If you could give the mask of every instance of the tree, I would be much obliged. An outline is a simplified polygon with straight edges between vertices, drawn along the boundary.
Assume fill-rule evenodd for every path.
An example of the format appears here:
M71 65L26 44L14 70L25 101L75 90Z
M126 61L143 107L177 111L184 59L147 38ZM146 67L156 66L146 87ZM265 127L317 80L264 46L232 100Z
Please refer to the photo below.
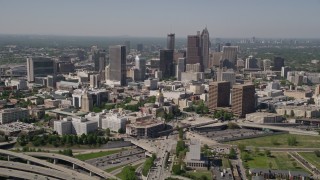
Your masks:
M124 131L121 127L118 131L118 133L123 134L125 133L125 129Z
M234 148L230 148L230 150L229 155L228 155L230 159L236 159L237 155L236 152Z
M230 129L239 129L240 128L238 124L231 122L230 122L227 124L229 130Z
M278 140L274 138L271 138L271 143L274 145L279 145Z
M250 154L247 152L243 152L242 155L242 159L246 162L250 160L251 158Z
M172 166L172 170L173 174L178 175L180 175L182 173L181 164L179 163L180 164L176 164Z
M320 151L319 150L315 150L314 152L317 157L320 157Z
M243 144L239 144L238 147L241 152L244 152L246 148L247 147Z
M288 145L291 146L295 146L299 143L298 142L295 136L289 136L287 139Z
M125 180L136 180L138 179L135 174L135 168L132 166L126 166L122 169L121 174L124 179Z
M269 168L272 169L273 165L270 161L269 164Z
M271 151L267 149L264 150L266 156L269 157L271 156Z
M257 156L260 152L260 149L257 147L255 147L255 153Z
M110 137L111 133L110 129L108 127L106 130L106 135Z
M182 128L179 128L179 139L182 140L184 136L184 133Z

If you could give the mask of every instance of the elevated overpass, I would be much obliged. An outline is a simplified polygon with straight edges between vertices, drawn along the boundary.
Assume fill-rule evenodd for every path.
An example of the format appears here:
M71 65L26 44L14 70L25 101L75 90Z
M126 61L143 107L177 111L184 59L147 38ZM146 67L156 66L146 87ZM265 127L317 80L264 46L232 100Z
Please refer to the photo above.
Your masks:
M56 165L43 160L38 159L27 155L23 153L18 153L1 149L0 150L0 154L5 155L8 157L8 161L10 161L10 157L14 157L19 158L23 160L26 160L29 165L31 162L35 164L42 165L42 166L57 170L68 174L79 179L87 180L88 179L93 179L93 178L84 174L78 173L72 170L65 168L61 166Z
M39 166L28 164L21 163L17 162L9 161L1 161L0 159L0 169L3 168L27 172L40 175L47 176L52 178L56 178L64 180L68 180L70 179L75 180L79 180L81 179L74 176L72 176L67 173L53 169L51 169Z
M267 129L278 131L282 131L289 132L291 134L306 135L315 136L319 136L319 133L314 131L307 131L294 128L288 127L276 126L260 124L251 123L247 123L239 122L238 125L244 127L252 128Z
M56 162L56 160L62 160L73 164L73 168L76 168L74 167L78 166L82 168L85 169L90 172L90 176L92 174L94 174L101 178L108 179L112 178L113 179L120 179L115 176L96 167L92 165L79 160L71 157L59 154L50 153L40 152L27 152L26 154L30 156L36 157L49 158L54 159L54 162Z
M4 168L0 168L0 176L4 176L7 177L24 179L31 180L36 180L34 179L41 180L59 180L59 179L47 176L37 174L33 173L27 172L11 169Z
M189 129L205 126L217 123L219 121L217 120L214 120L210 121L201 123L191 124L184 124L178 128L187 129L185 128ZM158 132L158 135L161 136L165 135L170 134L170 133L178 130L179 129L175 127L175 128L163 131Z

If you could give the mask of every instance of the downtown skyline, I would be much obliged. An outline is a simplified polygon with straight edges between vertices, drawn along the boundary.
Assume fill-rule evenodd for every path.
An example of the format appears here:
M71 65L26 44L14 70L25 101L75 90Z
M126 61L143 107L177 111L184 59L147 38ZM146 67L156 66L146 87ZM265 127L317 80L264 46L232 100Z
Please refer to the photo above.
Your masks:
M319 20L312 17L320 17L320 12L317 10L320 5L320 0L311 0L306 3L300 0L291 1L287 0L280 1L272 0L266 2L258 0L236 1L210 1L206 0L201 3L197 3L194 1L184 1L180 0L172 1L155 1L137 0L134 4L127 0L119 1L100 1L96 0L92 1L41 1L37 0L23 1L12 0L12 1L0 1L0 22L1 26L0 30L0 34L20 34L53 35L96 36L119 36L142 37L163 37L170 32L175 33L177 38L193 34L200 29L207 27L211 37L232 38L258 37L265 38L319 38L320 25Z

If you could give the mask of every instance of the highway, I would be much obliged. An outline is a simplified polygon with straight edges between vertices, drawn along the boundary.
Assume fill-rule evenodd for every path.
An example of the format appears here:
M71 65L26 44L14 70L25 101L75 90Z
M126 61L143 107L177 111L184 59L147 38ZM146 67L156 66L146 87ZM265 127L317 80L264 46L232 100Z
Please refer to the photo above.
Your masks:
M239 122L238 125L244 127L256 128L267 129L281 131L289 132L291 134L306 135L315 136L319 136L319 133L314 131L307 131L293 128L289 127L285 127L275 126L260 124L251 123L247 123Z
M4 168L11 169L28 172L35 174L52 177L55 178L63 179L67 180L71 179L78 180L79 178L72 176L67 173L52 169L46 168L39 166L21 163L17 162L9 161L0 161L0 168Z
M25 179L32 180L36 179L39 180L58 180L60 179L50 177L48 176L39 175L34 173L27 172L11 169L4 168L0 168L0 176L5 177L9 177Z
M140 160L140 159L145 158L145 151L139 148L135 148L137 149L132 149L125 151L113 154L106 156L101 157L87 160L85 162L90 164L94 166L103 170L118 166L132 163L133 162Z
M66 161L71 163L84 169L88 170L88 171L93 173L100 177L104 178L105 179L111 178L116 179L120 179L115 176L96 167L92 165L79 160L68 156L57 154L52 153L36 152L28 152L25 154L32 156L38 157L42 157L56 159Z
M48 162L43 160L38 159L27 155L23 153L18 153L1 149L0 150L0 154L8 155L9 156L13 157L17 157L30 162L44 166L50 168L64 172L69 174L69 175L77 177L77 178L86 180L88 179L92 179L92 177L82 174L76 172L72 170L68 169L65 168Z

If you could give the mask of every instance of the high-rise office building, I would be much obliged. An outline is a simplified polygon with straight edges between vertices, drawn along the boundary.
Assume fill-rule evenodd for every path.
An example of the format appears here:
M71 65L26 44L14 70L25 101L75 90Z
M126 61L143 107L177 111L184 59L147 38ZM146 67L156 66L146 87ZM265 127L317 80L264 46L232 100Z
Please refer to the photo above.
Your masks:
M203 65L203 70L205 70L205 69L209 68L209 54L210 44L209 33L206 27L202 32L201 35L201 53Z
M126 47L121 45L118 45L114 46L110 46L109 49L109 64L106 68L106 80L113 81L117 81L122 86L126 85Z
M130 52L131 47L130 46L130 41L125 41L126 51L127 56Z
M99 72L103 71L106 65L106 52L101 50L99 51L95 51L94 55L93 53L94 66L94 70Z
M255 112L255 86L250 84L244 84L240 85L234 85L232 89L232 99L231 97L232 103L231 102L232 107L232 110L233 114L239 117L244 117L246 114Z
M287 74L290 69L288 66L285 66L281 68L281 77L285 77L283 78L287 79Z
M52 75L56 74L56 64L51 58L43 57L34 57L30 58L27 58L27 80L30 82L34 82L36 76L37 77L44 77L48 75Z
M173 59L173 55L174 51L173 50L169 50L165 49L166 50L160 50L160 68L159 68L162 73L162 78L167 78L173 76L174 76L174 70Z
M167 35L167 49L172 50L176 49L175 48L175 34L173 33L171 33Z
M271 60L269 59L264 59L263 62L263 70L266 71L270 70L271 64Z
M81 102L81 110L85 112L89 112L93 110L93 100L92 95L87 92L86 91L82 97Z
M99 74L91 74L90 77L90 87L95 88L99 88L100 87L101 79Z
M138 56L136 56L135 61L135 66L137 70L138 68L139 72L139 78L138 76L139 81L144 81L145 77L146 69L146 59L144 58L142 58Z
M187 51L186 64L193 64L200 63L202 66L202 59L201 54L202 54L201 50L200 37L200 33L199 31L198 35L189 35L187 41Z
M176 73L176 77L179 82L181 79L181 73L185 71L185 58L179 58L177 62L176 68L176 72L174 73Z
M248 69L254 69L259 68L258 64L258 60L254 57L252 56L250 56L246 59L245 64L245 68Z
M281 69L284 65L284 58L280 57L274 57L273 66L273 71L281 71Z
M137 51L142 52L143 52L144 49L143 44L137 44Z
M234 67L236 65L238 50L239 49L238 46L223 46L222 50L223 52L222 57L222 61L228 60L227 61L230 63L224 63L229 66L233 66ZM229 68L233 68L231 67L226 67Z
M230 98L230 88L231 90L230 82L224 81L220 81L222 82L214 82L210 84L209 85L209 108L212 110L216 109L218 107L225 107L229 106Z

